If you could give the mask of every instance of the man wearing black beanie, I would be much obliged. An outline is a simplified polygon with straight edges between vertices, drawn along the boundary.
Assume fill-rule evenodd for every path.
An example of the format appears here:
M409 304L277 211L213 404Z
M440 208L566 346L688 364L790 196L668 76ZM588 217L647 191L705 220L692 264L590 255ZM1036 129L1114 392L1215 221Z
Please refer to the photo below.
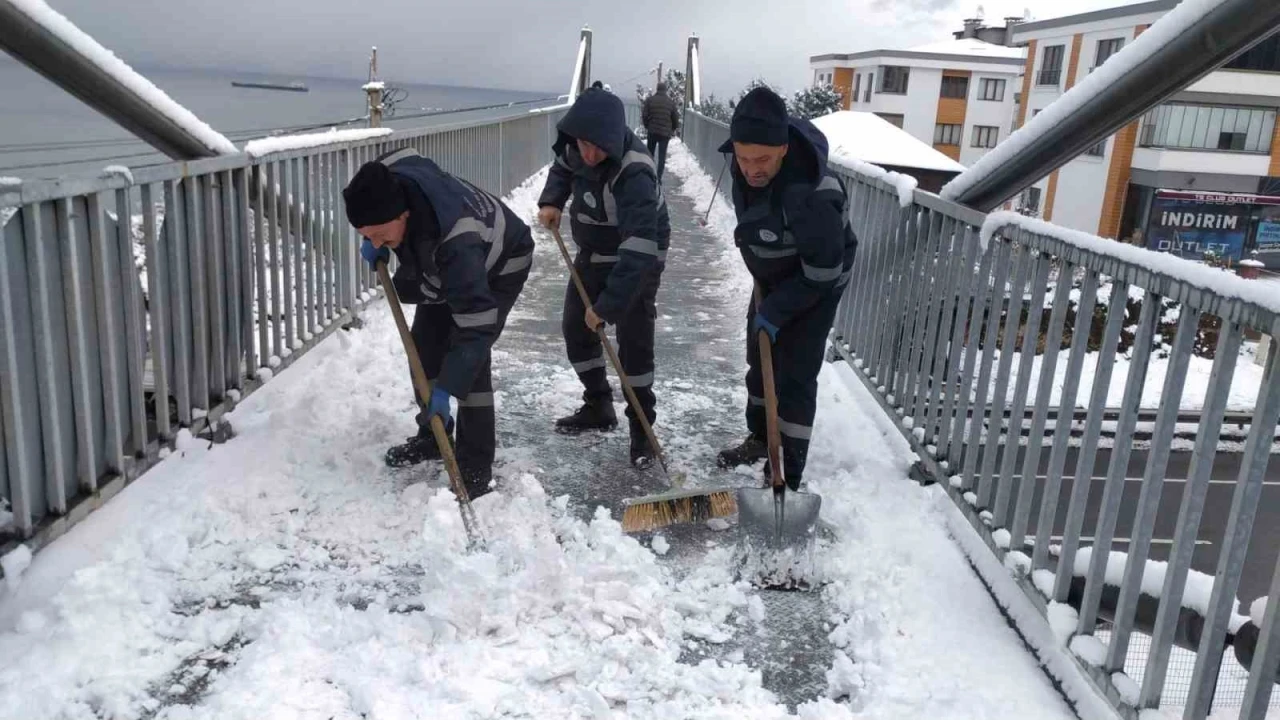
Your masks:
M489 493L496 442L490 352L527 278L532 262L533 242L529 227L497 198L446 172L411 149L397 150L362 166L342 193L348 219L362 236L361 254L373 270L394 251L399 263L392 282L401 301L417 305L412 326L412 336L433 390L429 403L420 403L417 434L386 452L387 465L402 467L441 457L428 423L438 414L452 434L451 400L457 398L457 458L470 498Z
M733 153L733 199L738 222L734 236L746 265L763 294L759 311L749 299L747 316L748 398L746 417L749 434L744 443L718 453L720 467L747 465L767 458L765 407L757 336L763 329L771 340L785 478L793 491L800 488L816 409L817 381L827 340L843 290L849 280L857 243L849 224L846 192L840 181L827 167L827 140L809 121L789 118L784 100L767 87L757 87L746 94L736 107L730 126L730 139L719 148L722 153ZM772 472L766 463L766 478Z

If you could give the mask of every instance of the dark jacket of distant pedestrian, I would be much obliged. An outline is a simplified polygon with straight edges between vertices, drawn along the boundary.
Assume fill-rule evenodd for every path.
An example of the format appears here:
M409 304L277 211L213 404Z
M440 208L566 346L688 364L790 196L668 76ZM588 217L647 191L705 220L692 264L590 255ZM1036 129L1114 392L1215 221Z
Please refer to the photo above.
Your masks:
M738 222L734 236L747 268L762 291L763 299L758 312L752 300L748 302L747 440L740 446L720 452L719 463L725 467L752 463L765 457L765 410L757 333L764 329L771 339L786 482L795 490L802 479L816 407L817 382L827 338L845 287L849 281L857 245L848 214L848 200L844 186L827 165L828 144L824 135L808 121L788 117L783 99L766 88L756 88L740 101L731 120L730 138L718 149L734 153L732 195Z
M655 418L653 393L655 302L668 248L670 226L666 205L658 187L652 159L634 133L626 126L624 107L615 95L595 89L584 92L557 126L558 136L553 146L555 158L539 201L541 224L559 228L562 211L572 197L569 212L573 239L579 250L574 263L583 280L592 306L584 307L572 283L567 286L564 303L563 330L568 356L584 387L584 406L575 414L557 421L557 429L563 432L606 429L616 424L605 359L596 329L602 321L616 325L621 362L651 423ZM633 464L653 459L641 427L628 406L627 413L631 419Z
M656 162L657 176L660 182L663 177L668 144L671 137L675 135L679 127L680 115L677 103L668 95L666 84L659 82L656 87L654 94L647 98L642 107L642 124L645 128L647 136L647 149Z

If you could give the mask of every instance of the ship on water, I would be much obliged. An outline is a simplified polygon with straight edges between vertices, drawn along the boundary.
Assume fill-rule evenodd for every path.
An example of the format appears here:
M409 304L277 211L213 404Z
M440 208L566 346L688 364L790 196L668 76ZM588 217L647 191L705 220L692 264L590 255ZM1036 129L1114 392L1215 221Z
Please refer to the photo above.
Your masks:
M300 82L282 83L276 83L253 81L238 81L232 80L231 85L236 87L297 92L309 92L309 88L304 84Z

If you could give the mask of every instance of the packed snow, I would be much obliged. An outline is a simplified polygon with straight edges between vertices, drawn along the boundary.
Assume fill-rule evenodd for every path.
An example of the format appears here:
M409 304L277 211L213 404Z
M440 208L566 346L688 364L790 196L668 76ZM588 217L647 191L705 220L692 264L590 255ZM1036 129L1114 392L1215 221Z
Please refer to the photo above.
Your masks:
M237 152L234 144L186 109L79 28L63 15L54 10L43 0L12 0L10 4L100 69L198 140L215 154L233 154Z
M689 541L672 529L647 541L625 535L607 508L580 507L586 498L546 492L557 458L538 457L538 447L500 445L496 492L475 501L489 548L469 555L455 503L436 473L388 471L381 460L386 444L411 425L415 409L396 330L381 303L365 312L363 329L335 332L227 414L236 436L225 444L188 443L39 554L16 590L0 594L0 717L311 718L559 717L778 718L791 716L741 651L706 656L720 646L757 636L779 605L734 575L734 529ZM795 707L795 716L812 720L924 717L1074 717L949 538L946 499L906 478L914 455L848 366L823 367L807 479L824 500L823 516L832 536L815 551L827 582L818 595L830 642L825 694ZM568 363L531 374L508 347L497 353L499 437L578 400ZM726 326L738 333L747 284L732 243L732 210L721 200L697 240L720 243L722 261L689 269ZM677 140L668 167L685 228L714 185ZM742 406L746 398L735 369L730 390L678 379L662 380L665 419L690 406L714 407L724 389ZM535 268L522 302L564 289L554 252L540 232ZM540 178L513 193L512 207L531 218ZM711 464L712 453L674 444L676 462ZM659 306L672 325L693 325L692 308ZM515 325L546 319L512 314Z
M1144 269L1163 274L1218 295L1239 299L1256 304L1274 313L1280 313L1280 297L1264 284L1242 278L1233 273L1167 253L1154 251L1063 227L1011 211L999 211L988 215L981 230L980 239L984 249L996 233L1012 226L1059 240L1087 251L1133 264ZM1179 9L1194 1L1185 0Z
M389 128L357 128L344 130L332 129L324 132L266 137L250 141L245 144L244 153L254 157L293 150L306 149L346 142L356 142L391 135L394 129Z
M134 178L131 169L126 166L120 165L108 165L101 170L101 175L106 176L118 176L124 179L128 184L134 184Z
M1251 622L1256 626L1260 628L1262 627L1268 603L1268 597L1264 596L1256 599L1251 603L1249 610L1249 617Z
M832 157L832 164L856 175L869 176L880 180L894 187L898 195L900 207L907 208L911 206L914 201L914 194L918 186L918 181L913 177L899 173L885 170L877 165L866 162L850 156Z
M9 592L15 591L19 586L23 574L31 564L33 556L29 548L24 544L19 544L0 558L0 569L3 573L4 584Z
M1181 606L1193 610L1202 615L1207 615L1215 579L1212 575L1189 569L1182 596ZM1141 594L1158 599L1162 597L1168 565L1167 562L1147 559L1142 576ZM1109 551L1104 578L1105 586L1121 587L1128 562L1129 554L1122 551ZM1083 547L1077 551L1073 564L1073 577L1087 577L1094 547ZM1250 619L1233 611L1228 628L1233 632Z
M1116 53L1110 56L1105 63L1086 75L1064 94L980 159L965 172L943 187L941 197L953 200L971 188L976 182L1024 151L1037 138L1089 103L1101 92L1129 73L1147 58L1166 45L1223 2L1223 0L1182 0L1178 5Z
M880 166L893 166L937 170L958 173L964 171L964 166L903 130L873 113L854 111L838 111L812 120L813 124L828 138L830 159L842 163L860 161Z
M0 188L12 188L21 186L23 182L21 178L9 176L0 176Z

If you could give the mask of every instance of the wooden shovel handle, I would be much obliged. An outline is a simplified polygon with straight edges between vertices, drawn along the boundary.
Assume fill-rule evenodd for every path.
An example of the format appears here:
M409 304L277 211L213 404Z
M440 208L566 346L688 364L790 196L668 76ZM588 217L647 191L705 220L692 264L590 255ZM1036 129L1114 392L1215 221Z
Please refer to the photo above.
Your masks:
M427 377L385 262L379 261L377 265L377 273L390 307L411 368L411 373L416 391L423 403L429 405L433 387ZM462 480L460 469L448 437L447 430L439 416L432 416L428 421L450 478L451 486L460 503L469 504L470 500Z
M760 329L757 339L761 366L766 415L767 440L772 484L775 491L780 490L785 482L784 471L781 454L781 445L772 353L772 343L767 332ZM757 282L754 288L755 311L759 313L762 300L762 290Z
M665 455L634 390L615 350L609 340L602 324L596 332L622 387L625 395L650 444L657 456L664 473L674 486L675 482L668 469ZM584 306L590 308L592 303L558 228L550 227L563 259L571 275L572 281Z

